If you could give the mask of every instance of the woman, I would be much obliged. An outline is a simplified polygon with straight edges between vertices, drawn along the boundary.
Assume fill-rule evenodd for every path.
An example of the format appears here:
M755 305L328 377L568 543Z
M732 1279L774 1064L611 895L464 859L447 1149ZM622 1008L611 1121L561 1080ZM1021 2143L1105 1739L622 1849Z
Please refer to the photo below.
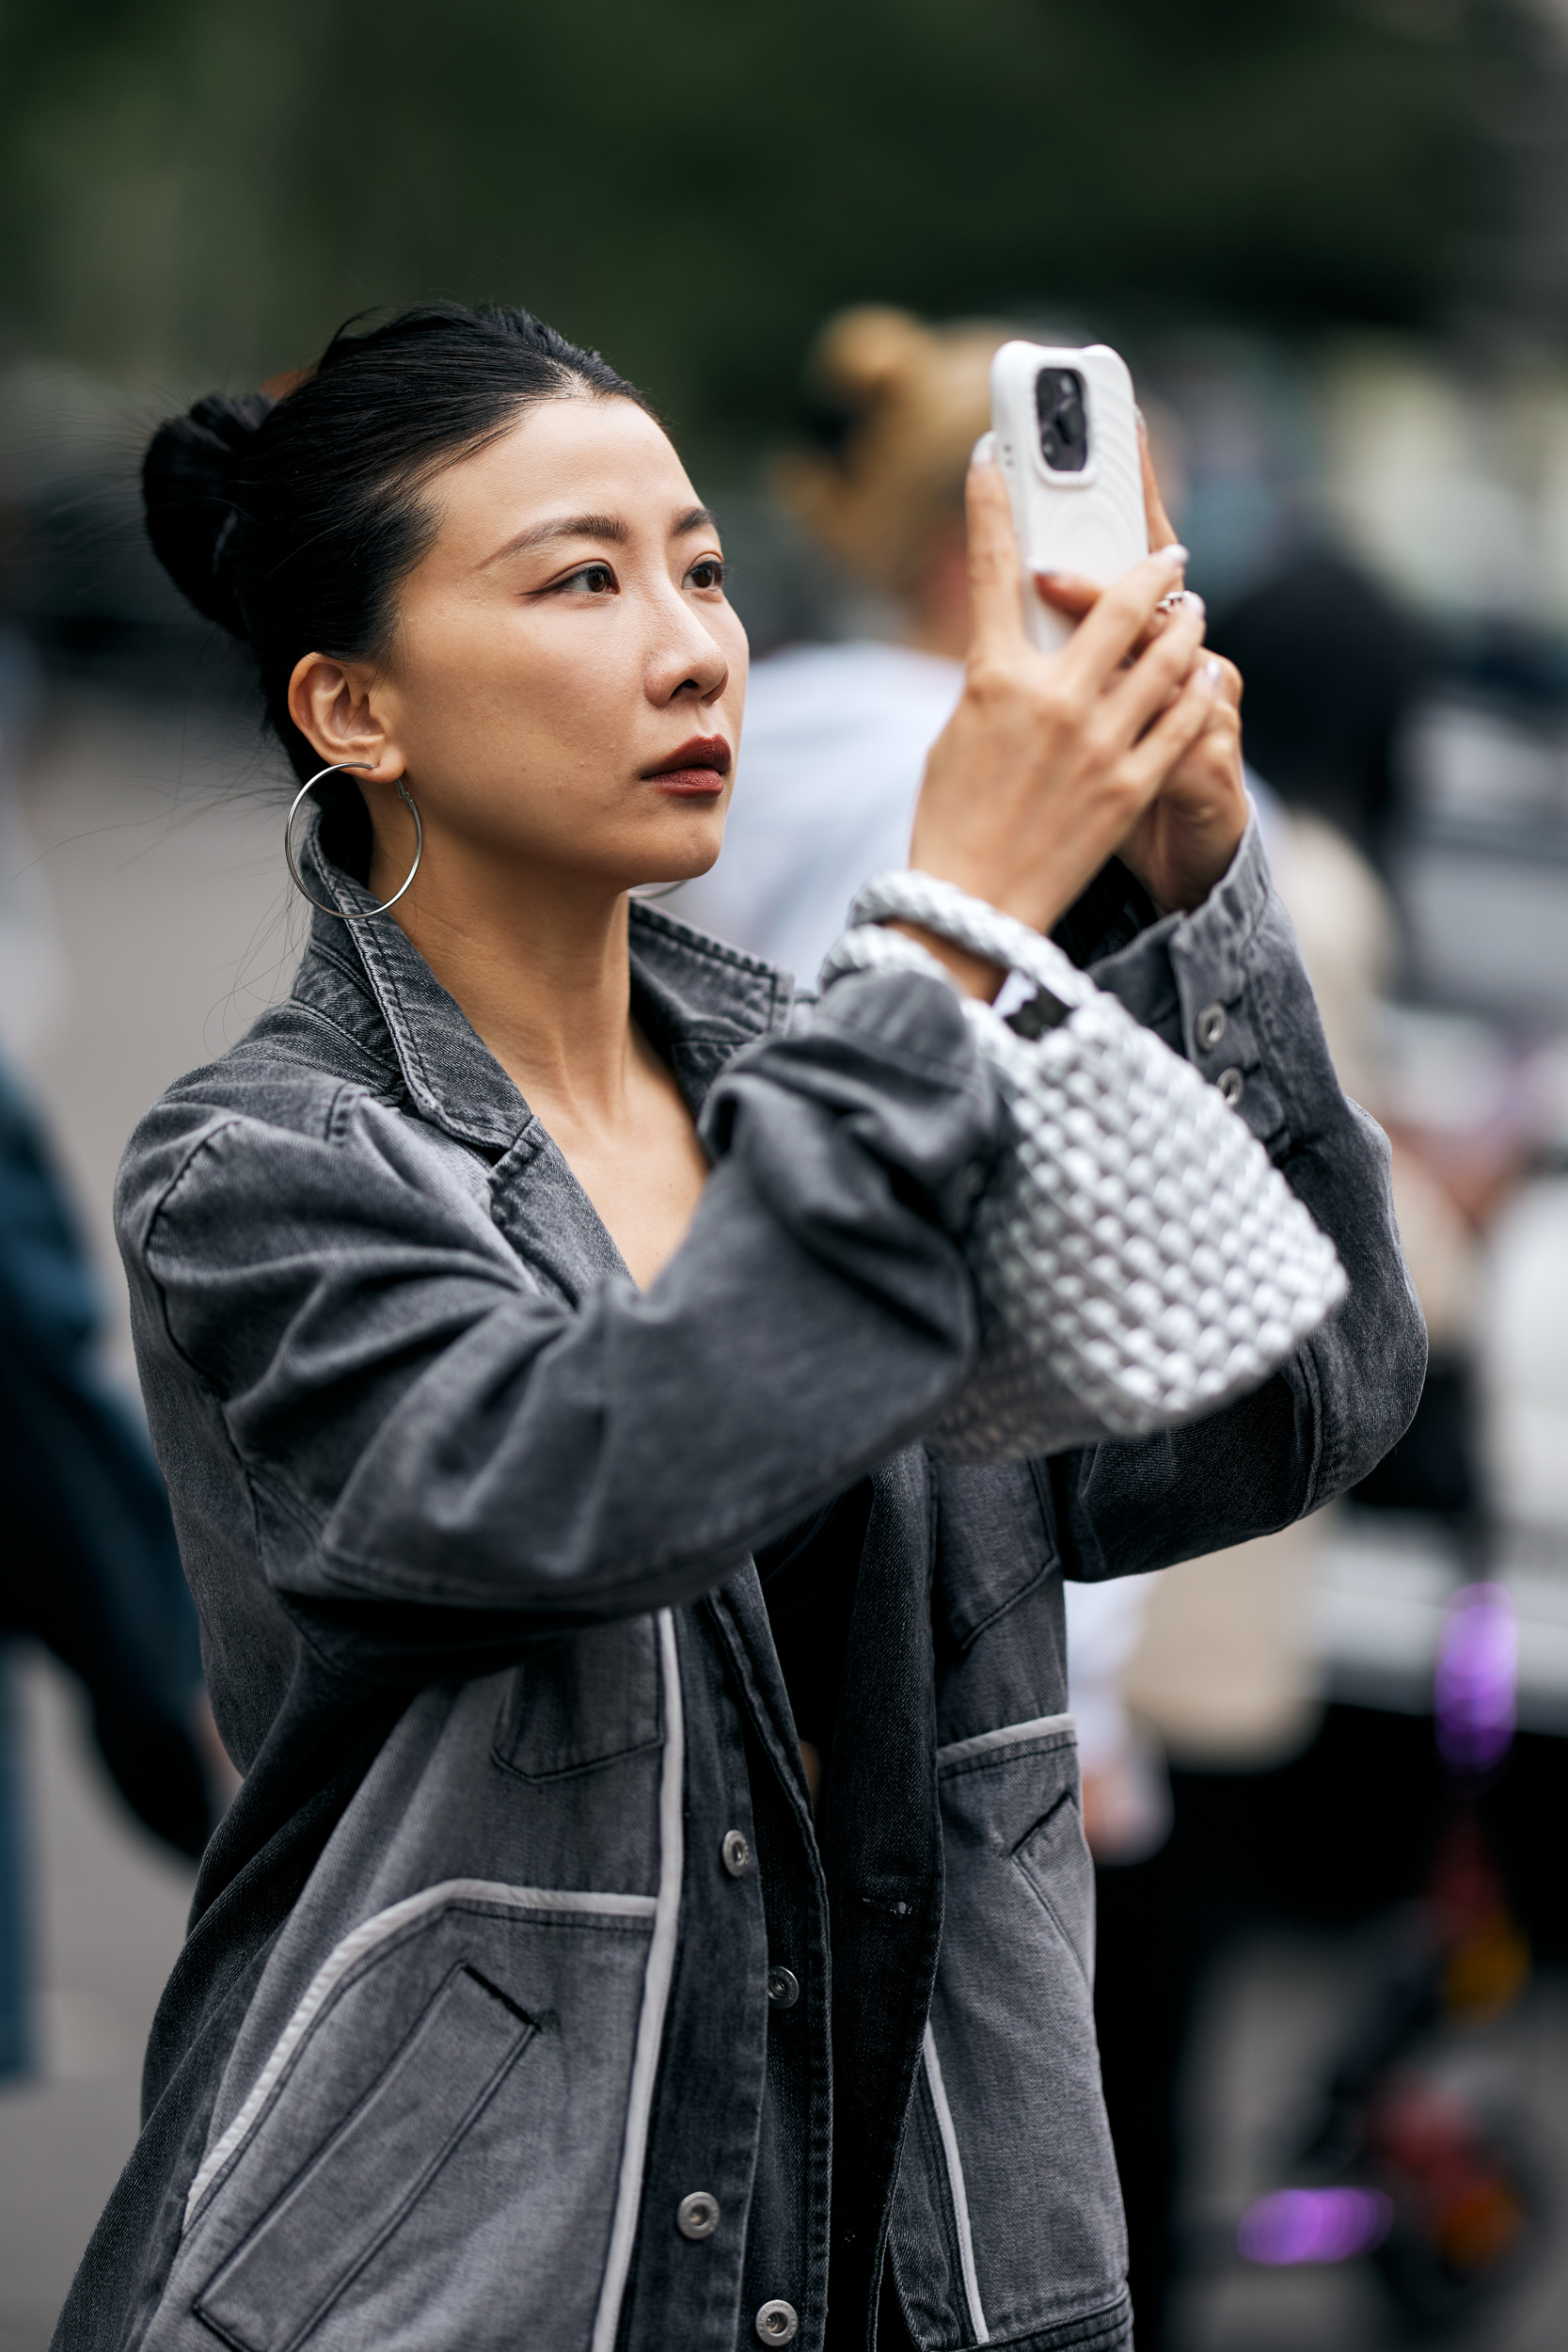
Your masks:
M976 628L968 690L930 763L914 840L923 866L1112 958L1103 977L1177 1040L1223 994L1254 1109L1351 1274L1348 1306L1275 1379L1198 1429L1003 1470L953 1470L919 1444L974 1360L976 1310L961 1238L1006 1137L958 999L1000 975L932 940L953 975L846 977L793 1027L784 977L627 899L632 885L697 872L717 854L740 717L746 641L724 599L720 541L657 420L622 379L521 312L435 309L346 337L282 400L207 401L156 437L146 469L152 538L186 592L254 646L272 714L301 777L341 768L297 837L302 882L323 907L291 1001L153 1108L127 1152L118 1203L148 1403L204 1627L214 1708L245 1785L206 1855L189 1938L152 2033L143 2135L79 2276L56 2341L71 2346L691 2346L1127 2342L1120 2225L1089 2020L1088 1881L1062 1694L1059 1573L1131 1570L1288 1518L1358 1474L1408 1416L1422 1348L1387 1212L1382 1138L1340 1098L1244 819L1232 714L1205 670L1196 608L1148 633L1179 564L1153 557L1105 596L1054 662L1026 644L1005 495L991 466L971 483ZM829 1758L816 1819L796 1740L804 1729ZM809 1645L786 1638L805 1589L824 1597Z

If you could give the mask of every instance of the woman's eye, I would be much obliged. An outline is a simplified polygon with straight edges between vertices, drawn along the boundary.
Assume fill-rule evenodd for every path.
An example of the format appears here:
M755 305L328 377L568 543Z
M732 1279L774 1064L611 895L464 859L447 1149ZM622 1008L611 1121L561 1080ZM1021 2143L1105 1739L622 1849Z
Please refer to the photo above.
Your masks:
M721 558L708 557L702 560L691 567L687 576L689 584L702 591L717 591L722 588L725 577L725 566Z
M608 564L596 563L580 568L559 584L564 589L576 589L591 595L600 596L615 592L616 582L613 572Z

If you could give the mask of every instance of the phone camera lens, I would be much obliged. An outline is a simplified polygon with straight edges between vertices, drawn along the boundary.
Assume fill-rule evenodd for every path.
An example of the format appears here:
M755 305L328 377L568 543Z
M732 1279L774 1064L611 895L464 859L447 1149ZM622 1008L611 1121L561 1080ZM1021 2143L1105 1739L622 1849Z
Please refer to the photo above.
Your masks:
M1036 398L1041 453L1049 469L1061 472L1083 471L1088 456L1088 434L1082 376L1074 370L1042 369L1037 378Z

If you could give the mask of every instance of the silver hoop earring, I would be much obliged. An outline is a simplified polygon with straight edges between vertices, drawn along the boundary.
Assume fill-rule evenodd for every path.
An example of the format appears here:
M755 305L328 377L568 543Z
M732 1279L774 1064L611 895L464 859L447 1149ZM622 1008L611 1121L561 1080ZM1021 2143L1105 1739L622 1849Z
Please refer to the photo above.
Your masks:
M373 763L336 763L323 769L304 785L292 804L285 827L285 855L291 877L302 896L316 909L348 922L362 920L388 913L403 897L414 882L422 855L422 825L419 812L403 778L398 780L398 794L409 809L416 826L416 853L410 871L400 888L384 903L350 914L314 898L304 883L293 847L293 824L301 804L315 784L327 774L369 768Z

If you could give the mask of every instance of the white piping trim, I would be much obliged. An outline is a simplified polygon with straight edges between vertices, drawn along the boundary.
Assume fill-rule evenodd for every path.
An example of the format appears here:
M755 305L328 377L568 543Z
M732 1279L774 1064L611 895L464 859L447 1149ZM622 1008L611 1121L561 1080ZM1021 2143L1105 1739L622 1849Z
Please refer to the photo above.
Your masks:
M1008 1725L937 1748L935 1761L939 1768L1031 1739L1064 1732L1076 1732L1076 1717L1067 1712Z
M429 1886L363 1921L333 1949L304 1994L234 2120L203 2160L186 2198L182 2233L187 2230L209 2186L255 2128L290 2059L342 1979L364 1955L426 1913L461 1901L484 1902L531 1913L562 1912L608 1917L646 1918L656 1914L656 1899L651 1897L518 1887L478 1879L454 1879Z
M971 2325L977 2344L986 2344L990 2341L978 2286L965 2183L955 2128L945 2090L932 2029L927 2021L924 2040L925 2065L944 2155L958 2239L961 2272Z
M591 2352L613 2352L640 2216L647 2140L666 2011L673 1975L684 1863L684 1721L676 1641L672 1612L657 1612L664 1705L664 1743L659 1799L660 1867L655 1922L645 1971L643 1997L631 2079L619 2183L605 2271L591 2343Z

